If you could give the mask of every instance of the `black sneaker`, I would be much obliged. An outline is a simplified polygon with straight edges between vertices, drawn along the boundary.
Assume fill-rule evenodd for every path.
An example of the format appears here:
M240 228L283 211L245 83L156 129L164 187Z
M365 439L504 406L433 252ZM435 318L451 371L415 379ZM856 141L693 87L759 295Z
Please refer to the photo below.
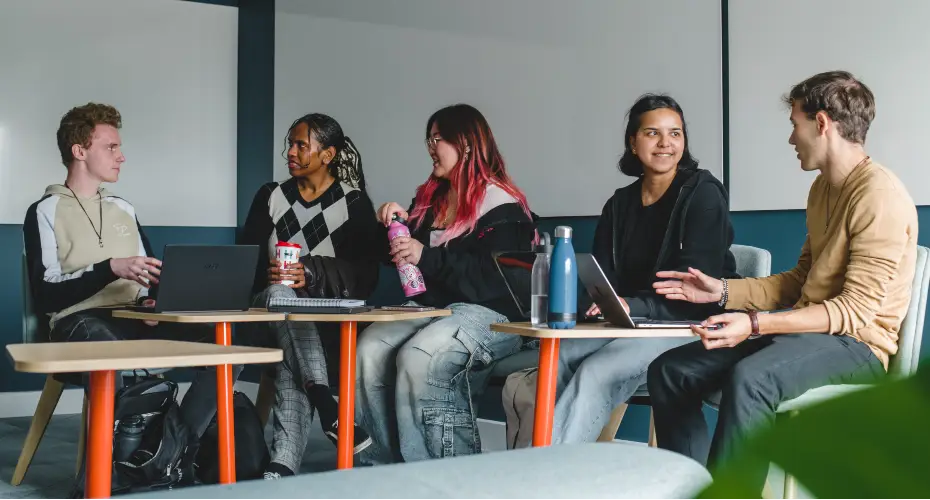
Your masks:
M354 449L353 454L357 454L369 447L373 442L372 438L360 426L356 425L354 427ZM338 420L328 429L324 429L324 433L334 444L338 444Z

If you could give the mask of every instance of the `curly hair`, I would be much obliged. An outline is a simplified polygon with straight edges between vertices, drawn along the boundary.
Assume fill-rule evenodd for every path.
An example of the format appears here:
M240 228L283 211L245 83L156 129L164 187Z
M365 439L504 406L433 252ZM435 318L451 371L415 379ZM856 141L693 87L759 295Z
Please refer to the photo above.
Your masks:
M85 105L73 108L62 117L57 133L57 142L63 164L67 167L74 161L72 146L78 144L85 148L90 148L94 129L99 124L112 126L117 129L121 128L121 116L118 110L110 105L91 102Z

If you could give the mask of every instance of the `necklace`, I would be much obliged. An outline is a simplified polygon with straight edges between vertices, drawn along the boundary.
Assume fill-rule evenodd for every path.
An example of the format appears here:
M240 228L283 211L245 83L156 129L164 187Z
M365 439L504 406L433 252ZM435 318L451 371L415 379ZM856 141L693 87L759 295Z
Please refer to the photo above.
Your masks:
M849 178L858 167L870 160L870 156L867 156L855 166L845 178L838 195L838 197L832 211L835 212L840 200L843 191ZM831 218L830 197L832 189L832 185L828 183L827 213L824 233L826 233L830 223Z
M100 222L100 228L99 232L94 225L92 220L87 211L74 191L69 186L65 186L73 193L75 199L78 203L88 220L94 232L98 238L98 243L100 248L103 248L102 231L103 220L102 219L102 197L98 189L97 193L99 202L98 204L100 211L99 210Z

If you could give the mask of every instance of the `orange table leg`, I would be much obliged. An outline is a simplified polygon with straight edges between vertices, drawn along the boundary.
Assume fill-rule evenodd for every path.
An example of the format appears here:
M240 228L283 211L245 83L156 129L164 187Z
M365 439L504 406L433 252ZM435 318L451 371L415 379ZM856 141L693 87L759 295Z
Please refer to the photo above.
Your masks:
M353 321L343 321L341 325L341 353L338 422L337 469L349 469L353 468L354 442L354 416L355 376L357 329L357 323Z
M551 443L556 390L556 378L558 366L559 346L559 338L547 338L541 339L539 355L539 361L533 435L533 446L549 446Z
M113 432L114 420L115 377L114 371L96 371L90 373L89 436L87 442L87 452L85 478L85 498L109 498L111 493Z
M219 453L219 483L227 484L236 483L235 462L234 421L232 398L233 385L231 364L217 365L217 412ZM231 346L231 323L216 323L216 345Z

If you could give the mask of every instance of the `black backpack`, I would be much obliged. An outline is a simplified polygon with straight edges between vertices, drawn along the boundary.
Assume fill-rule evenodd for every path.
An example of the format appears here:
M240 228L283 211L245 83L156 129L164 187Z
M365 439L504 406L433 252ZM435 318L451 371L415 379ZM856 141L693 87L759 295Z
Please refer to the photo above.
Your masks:
M144 415L144 428L139 445L126 460L116 463L116 470L129 479L134 487L143 487L155 489L184 484L193 484L195 479L193 472L193 457L196 452L196 441L192 439L189 427L182 420L177 400L177 384L171 381L160 379L148 379L125 388L118 397L117 408L124 406L126 416ZM158 409L153 413L142 413L157 405ZM114 449L119 445L120 437L117 433ZM163 400L156 400L155 395L162 395Z
M264 472L270 461L270 455L264 437L264 431L257 411L251 400L243 393L236 391L233 396L236 480L239 481L262 478ZM194 466L197 478L204 484L215 484L219 482L218 432L218 424L215 416L200 439Z
M141 422L143 426L138 446L125 461L114 462L111 489L113 493L123 493L136 488L161 488L194 483L193 458L196 449L191 447L190 431L181 419L177 399L178 386L175 382L151 376L146 372L145 376L135 378L116 393L114 405L114 452L125 444L119 430L120 421L134 419ZM84 479L84 464L83 464L72 493L73 497L83 497Z

